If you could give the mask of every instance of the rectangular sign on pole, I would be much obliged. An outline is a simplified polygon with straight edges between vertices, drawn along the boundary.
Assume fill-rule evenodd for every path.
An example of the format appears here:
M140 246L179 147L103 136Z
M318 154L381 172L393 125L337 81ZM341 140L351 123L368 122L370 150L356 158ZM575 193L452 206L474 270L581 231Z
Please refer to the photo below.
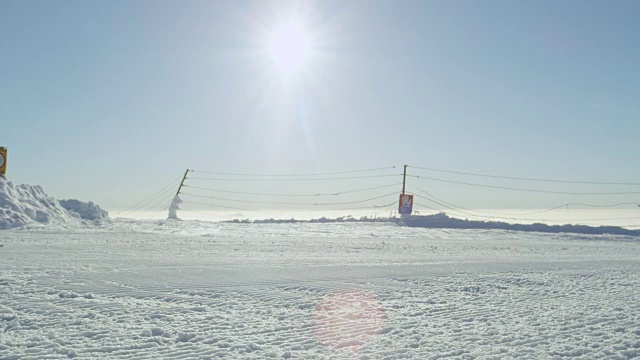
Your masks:
M7 148L5 147L1 147L0 145L0 175L5 175L6 173L7 153Z
M398 212L403 215L409 215L412 213L413 199L413 195L404 194L400 194L399 203L399 208Z

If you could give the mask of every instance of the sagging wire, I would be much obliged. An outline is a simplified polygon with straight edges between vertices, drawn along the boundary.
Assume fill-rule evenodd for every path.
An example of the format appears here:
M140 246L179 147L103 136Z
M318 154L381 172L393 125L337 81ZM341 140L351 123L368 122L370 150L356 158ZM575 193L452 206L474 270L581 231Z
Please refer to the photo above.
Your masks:
M518 191L541 193L557 194L574 195L635 195L640 194L640 192L565 192L561 191L541 190L537 189L515 188L510 187L496 186L481 184L462 182L455 181L436 178L433 178L415 175L407 175L407 177L448 183L480 187L489 188Z
M516 177L508 176L492 175L475 173L446 170L430 168L427 167L407 166L411 168L437 172L456 174L463 175L483 177L504 179L525 181L546 182L558 183L581 184L604 185L640 186L640 183L614 182L579 181L548 179L534 178Z
M262 204L285 205L295 205L318 206L331 206L353 204L362 203L383 198L389 196L397 194L395 193L396 192L363 200L354 201L337 203L305 203L275 202L263 201L243 200L223 198L201 195L194 194L188 193L181 193L181 195L193 196L194 197L207 198L217 200L235 202L249 203Z
M387 175L378 175L364 176L342 177L318 178L290 178L280 179L282 178L274 179L254 179L232 178L218 178L196 177L192 177L188 180L195 180L218 181L230 181L253 182L273 182L296 181L319 181L342 180L349 180L362 179L375 178L392 177L396 177L403 176L403 174L389 174Z
M333 175L354 173L371 172L391 169L395 169L397 166L392 166L388 167L375 168L356 170L335 172L319 173L288 174L262 174L240 173L213 172L209 171L191 170L193 172L212 174L216 175L235 176L244 176L267 177L288 177L311 176L318 176Z
M351 190L341 191L332 193L298 194L272 193L266 193L244 192L224 190L206 188L200 187L184 184L183 187L188 187L205 191L226 193L246 195L267 196L294 197L310 197L333 196L337 196L350 193L353 193L379 189L393 187L400 187L403 183L397 183L395 184L391 184L380 186L362 189Z

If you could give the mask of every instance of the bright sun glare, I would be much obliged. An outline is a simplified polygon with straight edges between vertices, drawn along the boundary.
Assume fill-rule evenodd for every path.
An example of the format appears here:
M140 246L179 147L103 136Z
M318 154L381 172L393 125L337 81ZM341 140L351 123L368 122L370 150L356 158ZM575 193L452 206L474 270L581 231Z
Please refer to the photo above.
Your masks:
M296 72L301 69L307 64L311 47L311 43L309 34L299 21L290 21L283 24L270 34L267 45L267 49L272 62L279 70L287 74Z

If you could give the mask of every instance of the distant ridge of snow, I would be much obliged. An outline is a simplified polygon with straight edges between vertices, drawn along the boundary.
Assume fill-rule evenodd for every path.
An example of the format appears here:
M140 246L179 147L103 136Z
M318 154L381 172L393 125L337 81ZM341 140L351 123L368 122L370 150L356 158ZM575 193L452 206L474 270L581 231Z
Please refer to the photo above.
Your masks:
M409 216L405 219L394 217L367 217L355 218L350 216L346 216L335 218L329 218L323 217L309 220L289 219L265 219L259 220L241 219L236 219L224 221L230 223L253 224L261 224L316 223L349 223L358 222L375 223L382 222L393 223L410 227L415 227L443 229L483 229L531 232L556 233L569 233L599 235L609 234L614 235L640 236L640 230L633 230L615 226L593 226L573 224L557 225L550 225L542 223L526 224L515 224L497 221L481 221L453 218L444 213L439 213L432 215L413 215Z
M42 187L38 185L17 185L0 176L0 229L11 229L34 224L55 225L78 225L89 222L97 222L108 218L108 213L92 202L84 202L77 200L65 200L59 201L44 192Z
M452 218L444 213L424 216L411 216L406 219L405 225L411 227L441 228L456 229L487 229L551 233L572 233L598 235L607 234L617 235L640 236L640 230L632 230L614 226L595 226L566 224L564 225L550 225L542 223L526 224L513 224L497 221L481 221Z

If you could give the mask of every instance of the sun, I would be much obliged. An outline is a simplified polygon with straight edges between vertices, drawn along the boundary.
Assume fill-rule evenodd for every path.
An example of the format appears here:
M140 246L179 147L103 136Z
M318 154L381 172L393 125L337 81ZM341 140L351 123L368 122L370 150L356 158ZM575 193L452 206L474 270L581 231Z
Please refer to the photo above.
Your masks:
M277 27L269 36L267 42L267 49L268 55L274 67L286 74L292 74L301 70L308 64L311 50L312 50L311 36L300 21L291 20Z

